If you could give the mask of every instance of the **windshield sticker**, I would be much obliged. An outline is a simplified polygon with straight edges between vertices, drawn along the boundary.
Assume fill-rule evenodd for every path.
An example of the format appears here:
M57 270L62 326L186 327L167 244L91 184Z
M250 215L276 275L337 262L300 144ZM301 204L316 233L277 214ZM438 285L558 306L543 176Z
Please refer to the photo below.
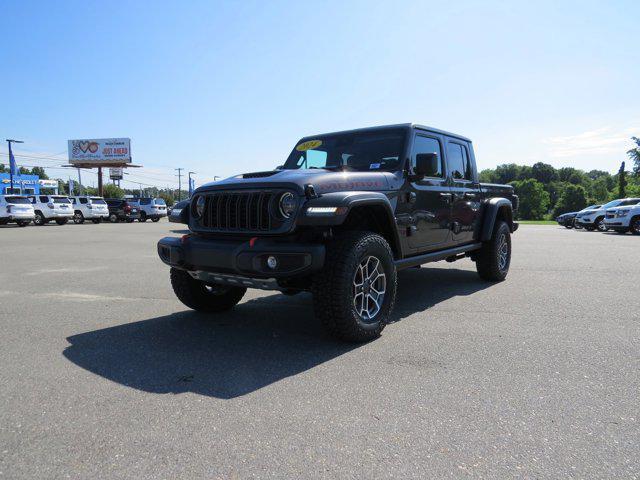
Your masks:
M370 164L370 169L379 169L381 165L380 163L374 163Z
M322 145L322 141L320 140L312 140L301 143L296 148L297 151L305 151L309 150L314 149Z

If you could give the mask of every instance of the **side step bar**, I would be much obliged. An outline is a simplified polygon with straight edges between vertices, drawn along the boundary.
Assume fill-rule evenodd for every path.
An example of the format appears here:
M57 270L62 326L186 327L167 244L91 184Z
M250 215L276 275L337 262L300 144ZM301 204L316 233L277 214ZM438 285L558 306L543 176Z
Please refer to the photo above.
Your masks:
M482 247L482 243L474 243L452 248L428 253L402 259L394 261L397 270L401 270L432 262L443 260L450 257L480 249Z

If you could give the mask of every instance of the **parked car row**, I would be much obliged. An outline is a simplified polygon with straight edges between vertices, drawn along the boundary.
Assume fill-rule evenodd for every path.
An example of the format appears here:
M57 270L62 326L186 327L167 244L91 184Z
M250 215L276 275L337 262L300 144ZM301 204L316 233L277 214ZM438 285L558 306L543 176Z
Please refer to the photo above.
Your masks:
M593 231L597 230L603 232L610 230L623 234L629 232L636 235L640 235L640 198L627 198L614 200L604 205L592 205L578 212L574 212L566 213L557 217L556 221L567 228L584 228L589 231Z
M132 222L137 219L141 222L149 221L158 222L162 217L167 216L167 207L163 199L155 198L109 199L95 196L34 195L0 195L0 225L15 223L23 228L32 222L39 226L55 221L59 225L63 225L72 220L77 224L81 224L88 220L97 223L106 220L115 223L121 221Z

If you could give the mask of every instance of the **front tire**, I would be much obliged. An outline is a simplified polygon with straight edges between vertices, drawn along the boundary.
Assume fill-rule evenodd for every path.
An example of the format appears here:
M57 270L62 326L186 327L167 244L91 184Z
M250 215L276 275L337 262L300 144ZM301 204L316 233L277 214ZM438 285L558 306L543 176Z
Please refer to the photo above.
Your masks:
M596 219L595 223L595 227L598 231L603 232L609 231L608 230L608 228L604 222L604 217L599 217L601 218Z
M511 257L511 235L509 227L505 222L499 221L495 227L492 238L488 241L483 243L482 247L478 252L476 258L476 266L479 276L483 279L488 281L497 282L505 280L509 270Z
M630 224L630 229L629 227L630 232L634 235L640 235L640 215L639 217L635 217L631 219Z
M180 301L188 307L194 310L207 313L217 313L226 311L234 307L243 297L247 288L230 286L216 285L208 285L200 281L193 278L188 272L171 267L170 276L171 282L174 292Z
M42 213L38 211L34 213L35 214L33 222L34 222L34 225L39 226L43 226L46 222L46 221Z
M393 254L387 241L379 235L369 232L354 232L344 233L327 246L327 252L324 269L314 278L312 289L315 315L319 318L330 335L341 340L355 342L365 342L378 338L387 324L395 302L397 286L397 272L393 260Z

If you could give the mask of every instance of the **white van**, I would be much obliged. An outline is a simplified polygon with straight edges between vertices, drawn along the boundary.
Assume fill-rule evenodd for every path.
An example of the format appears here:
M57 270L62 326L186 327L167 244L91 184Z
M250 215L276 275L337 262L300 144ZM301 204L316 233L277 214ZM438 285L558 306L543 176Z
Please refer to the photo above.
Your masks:
M18 195L0 195L0 225L5 225L11 222L15 222L18 226L23 227L27 226L34 218L34 210L30 201L26 196Z
M73 210L71 201L67 196L57 195L30 195L29 198L35 211L34 224L40 226L45 224L53 220L59 225L65 225L73 216Z
M94 223L99 223L104 219L108 219L109 215L108 207L106 202L102 197L92 196L75 196L70 197L74 211L73 220L75 224L82 224L86 220L90 220Z

